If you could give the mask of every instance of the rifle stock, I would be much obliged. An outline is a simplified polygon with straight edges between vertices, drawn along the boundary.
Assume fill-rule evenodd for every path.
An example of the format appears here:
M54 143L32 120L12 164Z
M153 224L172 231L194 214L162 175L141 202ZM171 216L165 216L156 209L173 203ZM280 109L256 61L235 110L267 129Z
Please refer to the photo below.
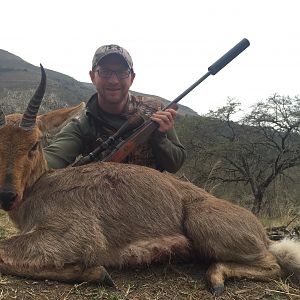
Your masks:
M141 128L134 133L126 140L125 140L118 145L117 146L110 154L105 157L102 161L116 162L120 162L124 160L138 145L142 144L147 141L150 135L158 128L158 124L155 122L150 120L145 123Z

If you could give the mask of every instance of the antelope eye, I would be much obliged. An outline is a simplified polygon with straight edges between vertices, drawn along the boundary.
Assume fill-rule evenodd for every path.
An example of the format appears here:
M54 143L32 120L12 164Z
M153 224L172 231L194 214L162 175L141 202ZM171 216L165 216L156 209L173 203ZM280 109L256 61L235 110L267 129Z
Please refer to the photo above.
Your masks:
M29 158L32 158L34 153L38 148L39 142L36 142L32 147L29 152L28 154Z

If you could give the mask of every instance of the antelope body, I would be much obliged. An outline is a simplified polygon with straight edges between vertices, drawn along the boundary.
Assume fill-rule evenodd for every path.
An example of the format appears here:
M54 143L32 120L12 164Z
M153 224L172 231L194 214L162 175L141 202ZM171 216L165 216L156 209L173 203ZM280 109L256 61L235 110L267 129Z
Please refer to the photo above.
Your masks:
M181 181L172 176L146 167L114 163L95 163L78 167L55 170L48 170L41 144L42 131L57 123L57 118L53 118L58 111L48 115L36 116L45 88L45 74L42 67L42 80L24 115L0 116L0 204L20 230L20 234L0 242L0 272L40 279L50 279L62 281L78 281L99 282L114 285L106 269L110 267L121 267L167 260L176 255L187 258L194 257L204 259L212 263L205 274L215 294L219 294L223 291L225 279L231 277L246 277L266 280L293 273L296 279L300 280L300 245L295 241L271 242L268 238L263 227L256 217L246 209L215 197L190 183Z

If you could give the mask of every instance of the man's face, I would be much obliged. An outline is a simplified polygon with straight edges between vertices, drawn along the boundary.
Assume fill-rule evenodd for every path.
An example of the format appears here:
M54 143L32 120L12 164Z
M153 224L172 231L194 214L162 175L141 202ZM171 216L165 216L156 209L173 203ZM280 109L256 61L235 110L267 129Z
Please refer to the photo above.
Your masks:
M95 70L90 72L91 79L101 99L99 100L109 104L119 104L123 102L126 103L130 86L131 86L135 76L135 74L130 71L127 65L123 59L119 55L113 54L107 56L103 58Z

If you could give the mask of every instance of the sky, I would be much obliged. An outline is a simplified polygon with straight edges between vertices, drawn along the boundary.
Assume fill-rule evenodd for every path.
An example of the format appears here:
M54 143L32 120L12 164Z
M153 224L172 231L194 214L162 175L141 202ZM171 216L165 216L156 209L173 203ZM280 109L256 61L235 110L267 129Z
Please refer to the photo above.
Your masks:
M1 0L0 35L0 49L8 51L37 66L42 63L45 68L63 73L83 82L90 82L89 72L93 55L97 48L106 44L117 44L127 49L132 56L136 77L131 88L135 91L156 95L172 101L207 72L207 68L245 37L250 41L250 46L215 76L211 75L179 102L202 115L225 105L229 97L240 101L245 110L259 101L264 100L276 93L281 95L294 97L300 94L299 68L300 64L300 37L299 14L300 1L296 0L190 0L180 1L153 0L149 1L135 0L25 0Z

